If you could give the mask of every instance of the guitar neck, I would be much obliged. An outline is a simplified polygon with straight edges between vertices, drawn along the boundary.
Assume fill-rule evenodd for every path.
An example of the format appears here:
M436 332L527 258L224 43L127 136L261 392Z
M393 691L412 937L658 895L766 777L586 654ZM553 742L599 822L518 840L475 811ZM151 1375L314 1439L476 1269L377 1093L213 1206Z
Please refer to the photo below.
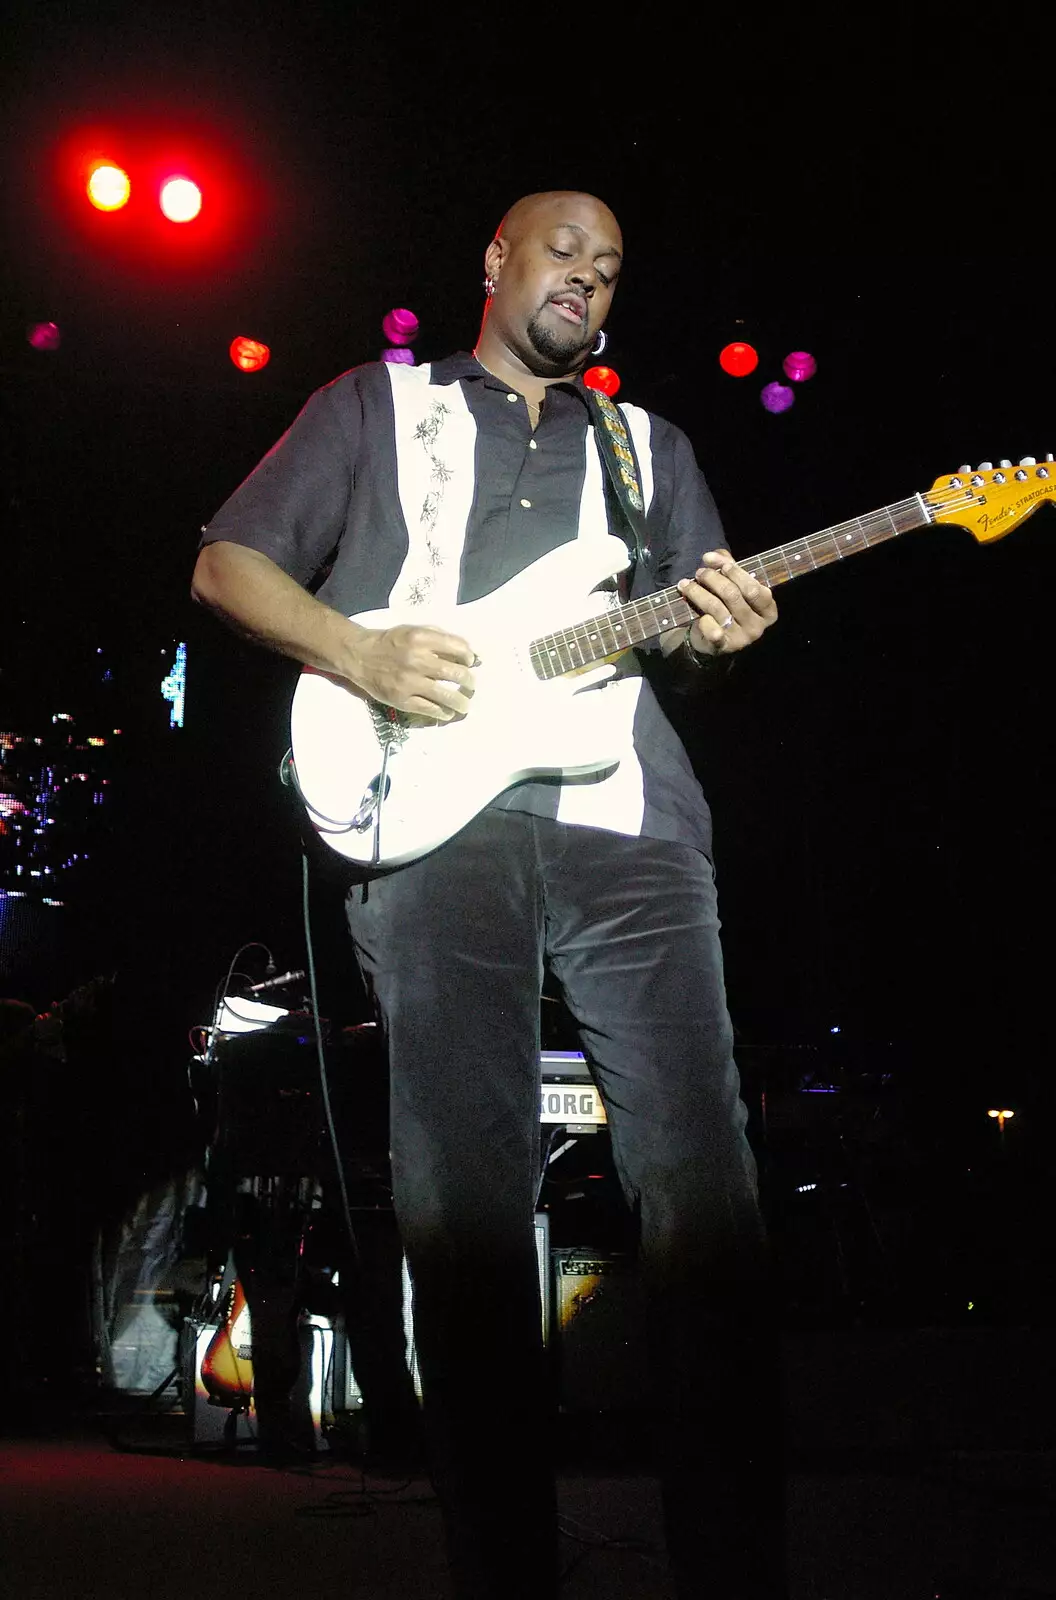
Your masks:
M569 628L533 640L529 650L535 673L543 679L562 675L693 622L698 614L674 586L618 607ZM771 588L935 520L922 496L917 495L762 553L741 563L746 572Z

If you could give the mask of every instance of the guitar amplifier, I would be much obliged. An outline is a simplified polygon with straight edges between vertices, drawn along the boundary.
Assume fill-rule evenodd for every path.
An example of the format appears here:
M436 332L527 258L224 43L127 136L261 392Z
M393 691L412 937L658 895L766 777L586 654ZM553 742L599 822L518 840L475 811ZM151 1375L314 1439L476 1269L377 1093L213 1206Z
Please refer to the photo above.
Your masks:
M559 1377L559 1399L562 1410L608 1411L641 1407L646 1385L647 1362L644 1327L644 1299L638 1267L633 1258L580 1248L552 1250L554 1309L553 1321Z
M223 1327L188 1317L184 1325L181 1354L181 1384L184 1410L192 1442L220 1445L254 1442L259 1434L252 1394L251 1346L244 1348L244 1359L238 1364L243 1375L241 1391L219 1399L212 1397L202 1374L208 1364L210 1348L226 1335ZM300 1372L290 1395L294 1423L304 1447L321 1452L329 1449L327 1434L336 1408L344 1409L334 1391L334 1374L344 1370L337 1347L344 1336L328 1319L306 1314L299 1319L298 1332L301 1350Z

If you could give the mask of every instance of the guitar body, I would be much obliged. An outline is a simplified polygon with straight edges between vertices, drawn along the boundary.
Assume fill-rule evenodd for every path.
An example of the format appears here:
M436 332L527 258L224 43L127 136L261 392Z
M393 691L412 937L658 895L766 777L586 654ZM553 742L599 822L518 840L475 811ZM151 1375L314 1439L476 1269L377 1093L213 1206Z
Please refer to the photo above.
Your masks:
M223 1319L212 1338L201 1361L200 1378L209 1398L209 1403L233 1409L247 1409L253 1393L252 1341L249 1309L241 1282L236 1276L227 1294Z
M581 622L598 613L597 585L629 564L624 542L609 536L599 541L570 542L546 554L493 593L477 601L440 610L421 607L363 613L352 619L371 629L402 624L437 626L465 638L479 657L472 708L464 718L446 724L396 713L393 723L382 708L350 691L341 680L306 667L298 680L291 709L291 740L298 785L314 829L340 854L363 865L394 866L427 853L451 837L508 785L532 776L575 778L616 766L622 752L621 721L590 688L614 673L612 665L595 666L579 674L540 679L532 665L528 647L540 636ZM394 727L399 731L389 744L385 796L378 815L377 799L385 746Z

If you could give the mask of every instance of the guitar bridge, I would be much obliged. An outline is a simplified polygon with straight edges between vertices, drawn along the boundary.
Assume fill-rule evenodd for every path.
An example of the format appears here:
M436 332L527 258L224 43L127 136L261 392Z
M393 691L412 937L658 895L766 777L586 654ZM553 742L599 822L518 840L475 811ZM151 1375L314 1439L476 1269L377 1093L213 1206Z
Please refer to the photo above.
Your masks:
M383 748L397 748L406 742L410 729L409 719L402 713L394 708L372 700L369 704L369 708L379 742Z

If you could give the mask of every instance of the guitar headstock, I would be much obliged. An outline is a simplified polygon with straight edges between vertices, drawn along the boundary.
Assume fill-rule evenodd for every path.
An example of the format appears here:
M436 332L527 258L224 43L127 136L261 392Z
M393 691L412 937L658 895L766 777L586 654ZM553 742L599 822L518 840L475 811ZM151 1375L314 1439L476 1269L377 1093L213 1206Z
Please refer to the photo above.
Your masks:
M1056 494L1056 466L1050 453L1041 464L1032 457L1024 457L1016 467L1008 461L980 463L975 470L966 464L951 475L940 477L922 497L934 521L951 523L967 528L979 542L988 542L1000 538Z

